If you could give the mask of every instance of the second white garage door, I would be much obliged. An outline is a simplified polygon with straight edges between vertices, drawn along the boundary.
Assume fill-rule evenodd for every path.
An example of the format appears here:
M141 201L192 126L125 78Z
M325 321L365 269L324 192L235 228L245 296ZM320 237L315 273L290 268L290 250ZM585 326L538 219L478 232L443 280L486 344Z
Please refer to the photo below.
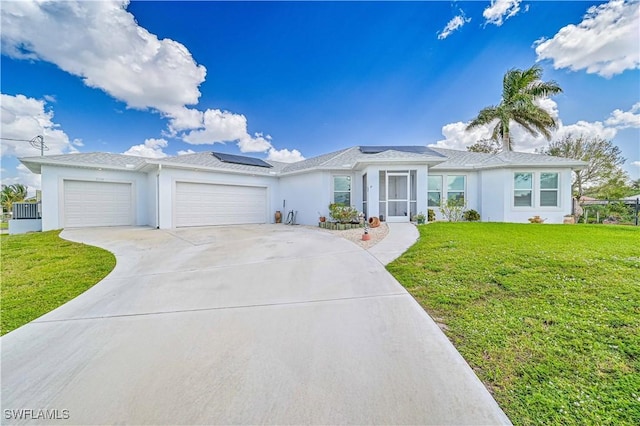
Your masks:
M225 185L183 182L176 182L175 227L246 224L261 224L266 222L267 208L267 192L265 187Z

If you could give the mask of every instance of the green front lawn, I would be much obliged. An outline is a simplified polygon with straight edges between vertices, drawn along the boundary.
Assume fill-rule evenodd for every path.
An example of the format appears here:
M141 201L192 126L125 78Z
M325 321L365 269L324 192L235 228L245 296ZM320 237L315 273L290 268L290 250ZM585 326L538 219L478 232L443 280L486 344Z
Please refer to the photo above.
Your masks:
M59 238L59 231L44 232L9 236L5 235L0 239L2 268L1 274L2 282L0 305L1 315L1 327L0 334L5 334L52 310L77 296L104 278L115 267L115 257L107 251L96 247L70 242Z
M459 351L472 367L513 422L518 425L545 424L579 425L588 424L640 424L640 228L618 226L584 225L579 226L483 223L435 223L419 227L421 239L400 258L388 266L389 271L398 279L440 325Z

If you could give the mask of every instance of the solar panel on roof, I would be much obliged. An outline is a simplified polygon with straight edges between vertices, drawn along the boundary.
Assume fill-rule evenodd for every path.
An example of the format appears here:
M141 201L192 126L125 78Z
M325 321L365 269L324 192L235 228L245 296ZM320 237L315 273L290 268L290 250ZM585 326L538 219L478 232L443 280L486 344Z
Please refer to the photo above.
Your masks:
M260 159L256 158L236 155L216 152L212 152L212 155L218 159L223 162L244 165L270 168L274 167L272 165Z
M432 154L436 154L425 146L360 146L360 151L364 154L375 154L387 151L392 150L411 153L421 154L425 154L427 153Z

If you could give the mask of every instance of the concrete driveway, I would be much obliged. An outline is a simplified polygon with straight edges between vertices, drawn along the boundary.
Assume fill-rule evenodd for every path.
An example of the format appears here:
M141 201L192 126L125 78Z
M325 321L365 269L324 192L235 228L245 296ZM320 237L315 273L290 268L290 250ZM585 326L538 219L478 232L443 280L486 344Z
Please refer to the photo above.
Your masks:
M107 278L72 301L1 339L3 423L13 423L5 410L58 410L59 417L70 417L53 423L92 424L118 423L135 424L486 424L509 423L493 399L428 315L371 254L335 235L307 228L272 225L181 229L170 232L146 228L101 228L63 231L63 238L103 247L117 255L117 266Z

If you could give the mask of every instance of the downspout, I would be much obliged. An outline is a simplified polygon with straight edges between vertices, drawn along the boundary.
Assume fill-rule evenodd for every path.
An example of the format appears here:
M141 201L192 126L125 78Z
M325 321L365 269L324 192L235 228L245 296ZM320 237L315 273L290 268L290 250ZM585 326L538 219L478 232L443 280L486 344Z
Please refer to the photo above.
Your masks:
M160 173L162 168L162 164L158 164L158 169L156 177L156 219L157 229L160 229L160 198L159 200L160 192Z

